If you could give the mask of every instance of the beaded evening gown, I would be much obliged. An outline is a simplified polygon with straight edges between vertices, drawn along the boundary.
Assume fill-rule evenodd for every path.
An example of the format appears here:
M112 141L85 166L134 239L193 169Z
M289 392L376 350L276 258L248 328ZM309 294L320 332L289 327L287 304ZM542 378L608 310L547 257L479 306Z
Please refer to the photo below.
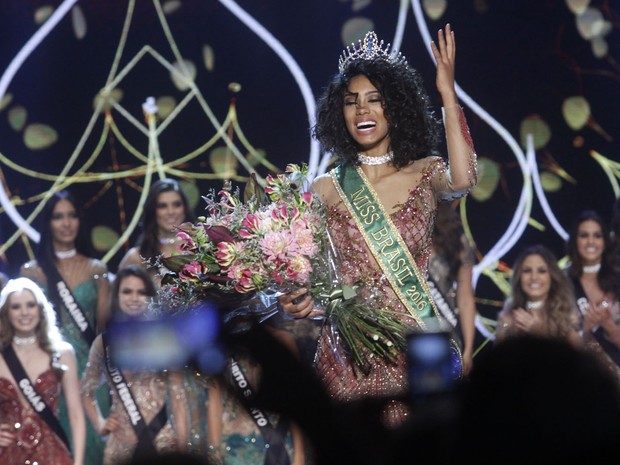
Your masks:
M232 379L229 385L222 390L222 434L219 448L219 463L216 459L214 462L226 465L246 465L263 464L265 460L265 455L269 445L266 441L260 429L250 415L247 409L239 402ZM266 412L270 422L284 434L284 443L291 463L293 459L293 441L291 432L288 422L280 424L285 420L276 414ZM252 361L251 357L239 355L237 359L239 366L252 386L258 386L257 374L260 368Z
M326 324L321 334L316 361L319 376L329 393L335 400L344 402L353 401L364 397L393 398L406 394L408 388L405 353L403 352L395 365L378 358L367 375L356 372L350 360L333 350L330 328ZM340 272L346 284L352 285L360 280L366 283L365 287L380 293L384 308L399 312L412 329L418 326L414 319L407 316L407 310L400 301L374 259L352 217L341 205L329 205L328 210L328 226L334 245L340 256ZM411 190L407 202L397 211L391 214L391 218L411 253L422 275L426 275L430 249L431 236L439 192L446 191L447 167L441 158L430 156L418 185ZM386 409L384 421L395 427L405 421L408 414L408 408L405 403L392 400Z
M171 385L168 381L166 374L153 372L130 372L122 370L123 375L146 423L150 423L160 411L169 396L175 399L181 399L183 395L182 385ZM109 434L103 455L103 465L114 465L127 462L132 456L138 441L129 416L115 389L111 390L112 400L110 408L110 416L115 416L118 420L120 427ZM98 336L92 346L87 367L81 382L81 393L93 399L97 390L102 384L114 385L106 368L101 337ZM154 443L156 450L161 453L178 450L177 435L169 419L156 436ZM173 414L174 408L168 407L167 415Z
M612 359L605 350L600 344L594 337L591 333L584 336L584 346L586 350L593 353L607 370L612 374L619 385L620 385L620 368Z
M20 397L19 389L10 379L0 378L0 422L7 423L20 426L16 430L17 438L15 447L0 448L0 465L25 465L37 463L41 465L47 464L60 465L70 465L74 462L70 453L65 445L41 417L22 401ZM58 412L57 401L61 393L61 383L54 370L49 369L39 375L33 384L37 392L56 415Z
M576 303L579 310L579 322L584 344L584 348L588 351L593 353L598 359L610 372L620 385L620 367L613 360L604 348L591 332L587 333L583 331L583 317L587 309L590 304L588 299L579 280L575 280L571 279L573 286L576 291ZM620 305L611 305L610 310L613 319L616 324L620 326Z
M78 256L71 259L67 272L61 269L60 271L80 307L85 313L91 327L96 328L96 321L98 294L103 280L107 278L107 266L99 260L82 256ZM90 348L80 331L67 311L63 310L58 313L58 323L64 339L72 345L75 351L79 377L83 375L87 362ZM87 432L86 447L84 465L100 465L103 453L104 443L102 439L93 429L91 425L87 423ZM47 279L40 266L33 260L23 265L21 275L29 278L36 282L46 291L47 285ZM66 432L70 431L68 415L63 396L59 404L59 418ZM102 410L107 413L109 406L109 395L105 389L101 389L98 394ZM73 279L68 279L69 275Z

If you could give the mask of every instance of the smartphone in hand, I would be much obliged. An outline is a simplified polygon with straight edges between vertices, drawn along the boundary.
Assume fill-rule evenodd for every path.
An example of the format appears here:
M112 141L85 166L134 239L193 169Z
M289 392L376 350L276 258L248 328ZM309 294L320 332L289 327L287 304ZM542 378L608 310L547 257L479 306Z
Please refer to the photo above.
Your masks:
M450 334L446 331L439 331L435 332L414 332L407 335L407 351L408 377L411 395L415 398L428 395L446 393L453 391L455 381L452 364Z

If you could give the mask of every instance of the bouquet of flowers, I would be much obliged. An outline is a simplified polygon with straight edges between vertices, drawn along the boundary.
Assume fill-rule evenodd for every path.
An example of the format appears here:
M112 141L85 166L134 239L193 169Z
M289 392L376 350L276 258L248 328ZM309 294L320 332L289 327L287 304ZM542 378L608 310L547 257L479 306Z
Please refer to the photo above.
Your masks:
M358 294L363 283L345 287L338 277L337 255L329 238L325 205L307 187L307 165L287 165L285 173L265 178L267 185L264 189L252 178L246 187L243 201L238 190L234 192L228 185L217 196L212 192L205 196L207 214L194 223L185 223L179 226L177 235L181 240L180 253L160 260L170 272L162 280L161 303L172 309L187 308L199 304L206 299L217 299L227 302L226 322L240 315L258 315L262 321L278 311L277 297L298 287L307 287L314 300L315 306L324 310L324 317L332 327L331 340L335 351L341 347L340 340L358 368L365 372L370 366L373 357L378 355L393 361L404 345L406 325L390 311L371 306L373 299L362 301Z

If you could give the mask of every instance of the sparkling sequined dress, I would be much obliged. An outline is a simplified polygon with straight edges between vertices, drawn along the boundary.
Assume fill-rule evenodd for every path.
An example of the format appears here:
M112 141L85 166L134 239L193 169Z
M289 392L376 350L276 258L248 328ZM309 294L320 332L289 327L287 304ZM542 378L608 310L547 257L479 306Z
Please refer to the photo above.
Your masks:
M574 288L576 293L576 300L577 306L580 312L579 317L579 323L582 334L585 349L595 355L600 361L612 374L620 385L620 367L613 360L602 345L596 338L592 332L583 332L583 318L585 313L590 305L590 303L580 282L578 279L571 279ZM609 310L615 323L620 326L620 305L616 303L616 305L610 305Z
M337 401L348 402L364 397L379 397L387 399L405 394L407 390L406 361L404 352L396 365L392 365L378 358L367 376L356 373L351 361L346 358L340 358L332 349L329 326L325 326L321 334L316 362L318 373L329 394ZM328 206L328 225L335 248L340 252L341 273L346 284L351 285L360 280L383 294L382 300L384 308L400 312L413 328L417 326L413 318L406 318L407 311L396 295L374 259L354 221L349 213L341 206ZM420 182L411 191L405 205L390 216L408 247L422 276L426 275L439 186L447 184L441 179L447 177L447 167L441 158L433 157L426 165ZM398 425L406 419L407 409L404 403L392 402L392 406L387 409L385 421L389 424Z
M15 431L17 435L16 445L0 449L0 465L31 465L35 463L42 465L46 464L61 465L71 465L73 460L68 449L42 418L21 400L19 389L10 379L0 378L0 422L20 426ZM57 414L58 409L57 401L61 391L60 381L55 371L49 369L42 373L33 384L37 392L50 408Z
M104 263L96 259L84 257L82 261L77 263L75 275L84 276L78 284L68 283L72 293L89 322L92 328L96 328L96 319L98 296L99 290L103 279L107 279L107 268ZM75 351L79 376L83 375L87 362L90 348L83 336L68 312L63 310L58 312L58 323L65 340L71 344ZM84 465L100 465L104 447L104 443L102 439L93 429L91 425L87 423L87 435ZM36 261L30 261L23 266L21 274L34 280L46 291L47 285L47 279L41 268ZM67 434L70 430L68 412L62 396L59 403L59 419ZM103 388L98 394L101 407L104 412L108 412L109 404L109 396Z
M221 443L219 447L220 463L226 465L251 465L264 463L266 451L269 446L266 442L260 429L250 415L246 407L240 403L234 391L233 381L231 380L227 388L223 389L222 402L222 432ZM256 375L259 368L248 356L241 356L236 358L240 367L251 384L256 387L258 383ZM291 462L293 457L293 442L290 430L287 426L283 431L284 435L284 443ZM271 424L277 427L282 419L276 414L265 412Z
M168 394L168 383L165 375L150 372L132 373L123 370L123 374L144 419L147 424L157 415L166 401ZM115 465L127 461L131 458L137 443L137 438L128 415L116 391L112 390L112 403L110 409L110 416L116 417L121 426L110 433L107 439L103 456L103 465ZM101 337L98 336L92 346L86 370L81 382L81 391L83 395L93 398L98 388L106 382L109 386L113 385L106 368ZM170 421L167 421L155 438L155 448L160 452L173 451L177 449L177 436ZM172 396L182 396L181 390L172 388L170 392Z

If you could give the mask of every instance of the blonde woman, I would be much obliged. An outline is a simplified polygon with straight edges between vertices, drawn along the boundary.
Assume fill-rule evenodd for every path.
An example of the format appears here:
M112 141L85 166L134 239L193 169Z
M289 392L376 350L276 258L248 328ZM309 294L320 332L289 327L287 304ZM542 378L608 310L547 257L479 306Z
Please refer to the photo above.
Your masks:
M77 363L73 347L63 340L57 327L55 314L41 289L31 280L24 277L8 281L0 294L0 413L0 464L7 465L26 464L83 465L86 436L85 419L80 400ZM58 400L61 395L65 397L70 424L70 438L66 435L58 419Z

